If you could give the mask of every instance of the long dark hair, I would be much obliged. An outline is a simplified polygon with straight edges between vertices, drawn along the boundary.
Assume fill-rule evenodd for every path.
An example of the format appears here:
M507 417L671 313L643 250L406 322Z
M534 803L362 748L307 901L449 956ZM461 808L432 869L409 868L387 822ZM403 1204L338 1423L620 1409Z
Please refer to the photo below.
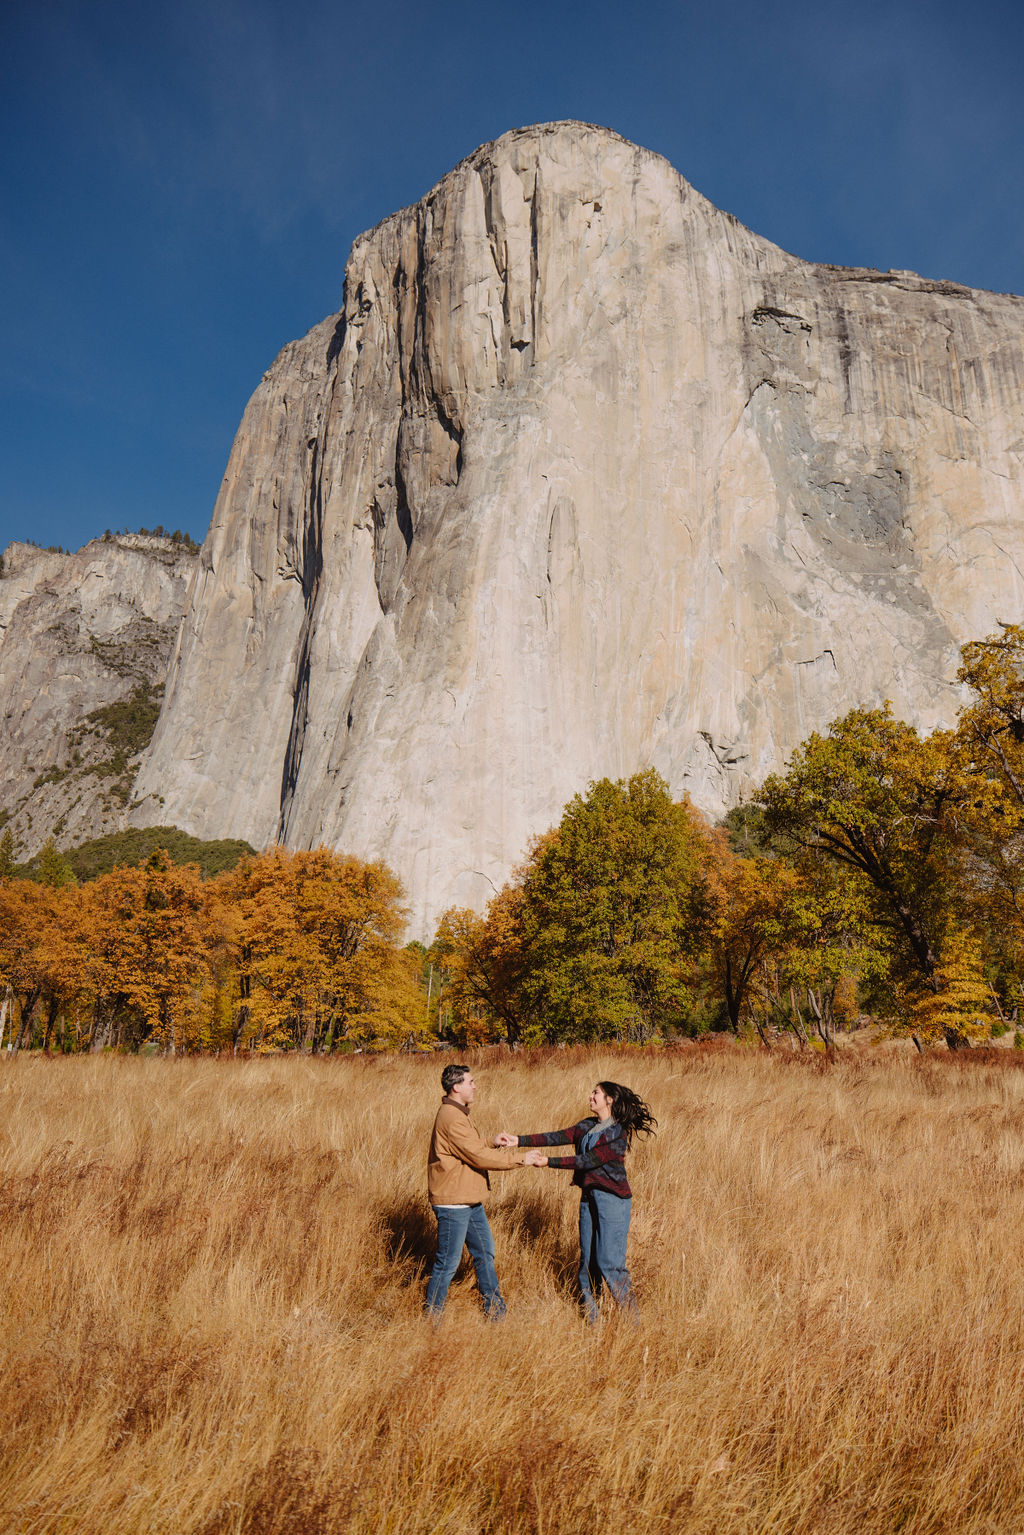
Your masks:
M626 1086L610 1081L600 1081L598 1085L602 1091L612 1102L612 1117L622 1130L628 1148L636 1134L653 1135L657 1121L642 1098Z

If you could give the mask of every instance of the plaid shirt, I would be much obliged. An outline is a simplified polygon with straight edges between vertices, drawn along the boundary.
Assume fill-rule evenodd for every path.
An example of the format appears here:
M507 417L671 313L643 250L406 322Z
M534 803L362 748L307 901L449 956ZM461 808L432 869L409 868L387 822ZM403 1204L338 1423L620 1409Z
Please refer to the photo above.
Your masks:
M588 1151L565 1157L549 1157L547 1165L552 1168L574 1170L573 1183L583 1189L601 1189L625 1198L632 1197L625 1166L626 1141L619 1126L614 1124L599 1135ZM593 1115L567 1129L517 1137L519 1148L551 1146L569 1143L578 1148L585 1134L600 1122Z

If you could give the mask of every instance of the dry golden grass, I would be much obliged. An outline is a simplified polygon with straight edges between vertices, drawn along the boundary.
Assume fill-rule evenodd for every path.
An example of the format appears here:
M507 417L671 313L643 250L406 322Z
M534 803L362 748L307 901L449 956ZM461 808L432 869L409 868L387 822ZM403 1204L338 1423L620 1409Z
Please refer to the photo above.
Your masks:
M469 1274L455 1284L443 1326L435 1332L419 1316L434 1226L423 1197L424 1155L444 1058L323 1062L17 1058L0 1064L0 1528L24 1535L234 1535L303 1535L347 1531L435 1535L571 1535L604 1527L677 1532L1014 1532L1024 1529L1024 1324L1020 1308L1024 1188L1024 1074L1015 1055L986 1060L873 1054L823 1070L820 1062L726 1049L476 1058L479 1127L539 1130L574 1119L598 1076L626 1080L652 1102L662 1131L631 1158L635 1195L630 1260L641 1302L639 1326L615 1317L588 1331L574 1310L575 1198L565 1173L523 1170L497 1178L490 1206L509 1317L503 1326L484 1322Z

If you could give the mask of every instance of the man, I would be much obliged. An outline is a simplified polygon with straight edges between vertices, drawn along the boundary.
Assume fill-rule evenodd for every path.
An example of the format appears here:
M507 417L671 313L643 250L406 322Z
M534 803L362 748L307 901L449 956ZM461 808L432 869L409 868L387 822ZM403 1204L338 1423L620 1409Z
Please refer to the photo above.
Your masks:
M540 1153L497 1148L481 1139L468 1117L477 1086L468 1067L454 1064L445 1067L440 1081L445 1095L434 1122L428 1158L428 1197L438 1221L437 1255L426 1287L425 1314L438 1321L443 1311L450 1283L457 1269L464 1245L473 1259L477 1283L488 1319L501 1320L506 1310L494 1266L494 1243L482 1202L489 1189L488 1170L500 1170L522 1165L538 1165Z

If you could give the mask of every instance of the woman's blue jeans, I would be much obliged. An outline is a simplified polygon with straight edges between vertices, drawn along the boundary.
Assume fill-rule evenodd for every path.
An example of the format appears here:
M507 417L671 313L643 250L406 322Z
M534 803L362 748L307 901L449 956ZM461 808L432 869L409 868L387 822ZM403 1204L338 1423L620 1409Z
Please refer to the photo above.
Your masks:
M592 1323L599 1319L599 1297L605 1284L620 1307L632 1310L635 1306L630 1277L626 1264L626 1252L632 1200L601 1189L583 1191L579 1213L580 1261L579 1283L586 1320Z
M435 1209L438 1229L436 1258L427 1285L425 1311L427 1315L439 1317L444 1308L450 1283L458 1268L464 1245L474 1261L477 1287L482 1297L487 1316L495 1321L505 1316L506 1306L500 1291L494 1263L495 1252L493 1239L482 1204Z

